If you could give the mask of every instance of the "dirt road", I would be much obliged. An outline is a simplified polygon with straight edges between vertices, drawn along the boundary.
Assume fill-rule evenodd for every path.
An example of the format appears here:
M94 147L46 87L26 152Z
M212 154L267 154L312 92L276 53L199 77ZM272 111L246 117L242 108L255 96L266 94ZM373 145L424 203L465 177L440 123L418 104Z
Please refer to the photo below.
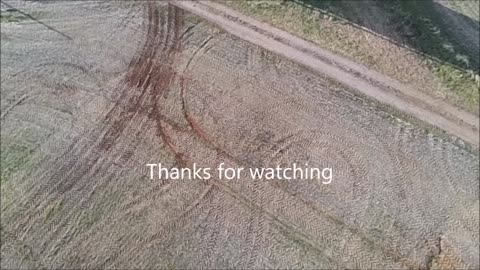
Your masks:
M267 24L254 20L218 3L207 1L196 2L192 1L172 1L172 3L214 23L230 33L273 52L284 56L332 78L369 97L377 100L439 128L478 147L479 143L479 120L478 116L458 109L441 100L433 98L419 91L410 88L393 79L389 78L369 69L364 66L329 52L281 30L272 27Z
M268 268L428 268L437 267L478 268L479 252L478 155L424 129L395 117L322 75L242 40L175 6L153 1L75 1L27 2L9 1L11 5L34 18L2 24L1 35L1 116L2 167L1 188L1 264L2 268ZM180 167L216 167L222 162L231 167L262 167L287 166L294 163L317 167L334 167L334 179L329 186L313 180L281 181L254 181L245 176L238 180L211 179L207 181L149 179L146 164L155 163Z

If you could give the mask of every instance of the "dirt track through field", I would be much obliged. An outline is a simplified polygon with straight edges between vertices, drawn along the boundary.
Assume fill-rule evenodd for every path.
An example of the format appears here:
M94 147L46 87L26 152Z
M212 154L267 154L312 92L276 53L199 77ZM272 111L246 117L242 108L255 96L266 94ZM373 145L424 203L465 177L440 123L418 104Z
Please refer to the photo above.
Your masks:
M211 1L190 2L180 1L171 1L172 3L216 24L230 33L257 45L286 57L322 73L369 97L394 107L399 110L446 131L450 134L461 138L469 143L479 147L479 120L478 116L458 109L441 100L435 99L401 83L369 69L364 66L317 47L284 31L272 27L267 24L252 19L222 5Z
M30 161L5 181L2 174L2 267L94 268L272 268L302 267L319 268L428 268L432 266L478 267L478 155L379 110L368 101L354 95L317 74L219 30L177 7L157 2L56 2L47 3L13 3L26 12L56 12L44 22L74 39L61 41L61 36L35 23L2 25L2 97L2 156L15 154L13 146L32 147ZM243 175L240 180L211 179L207 181L149 179L146 164L159 162L172 167L216 167L222 162L231 167L287 166L293 162L321 167L332 166L335 170L334 182L328 186L311 180L287 181L254 181Z

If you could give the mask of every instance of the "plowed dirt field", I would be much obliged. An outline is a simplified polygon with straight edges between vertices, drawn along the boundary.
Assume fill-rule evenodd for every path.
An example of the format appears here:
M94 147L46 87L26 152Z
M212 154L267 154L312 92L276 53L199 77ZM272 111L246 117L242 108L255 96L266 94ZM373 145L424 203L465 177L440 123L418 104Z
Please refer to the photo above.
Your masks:
M6 1L30 16L18 22L1 22L1 139L2 153L1 204L2 268L9 268L233 268L382 268L479 267L479 157L471 150L381 110L373 103L351 93L329 79L233 36L174 6L154 1L64 1L28 2ZM328 185L309 180L273 181L255 181L245 177L239 180L150 180L146 164L160 162L166 166L189 167L193 165L216 168L222 162L231 167L287 166L293 163L334 168L333 182Z

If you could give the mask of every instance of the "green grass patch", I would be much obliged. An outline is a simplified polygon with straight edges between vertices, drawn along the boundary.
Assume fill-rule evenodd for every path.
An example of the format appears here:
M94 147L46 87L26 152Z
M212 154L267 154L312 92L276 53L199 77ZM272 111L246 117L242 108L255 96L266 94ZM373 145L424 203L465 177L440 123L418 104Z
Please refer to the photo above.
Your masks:
M390 12L392 17L392 22L396 27L396 32L400 33L411 47L419 51L436 58L443 62L447 62L460 68L474 70L478 71L479 67L478 52L469 50L465 48L462 40L458 40L450 33L456 29L448 25L442 17L443 15L436 11L433 1L425 0L421 1L380 1L386 12Z
M443 16L434 10L434 2L427 0L417 1L376 1L367 3L382 11L383 20L395 33L394 37L400 36L401 40L396 39L397 43L401 43L418 52L419 65L430 71L440 82L445 89L441 90L433 86L434 91L441 91L440 96L444 96L451 102L470 111L478 112L479 98L478 52L474 52L465 47L461 40L457 40L451 35L452 29L442 21ZM342 27L347 21L362 26L366 20L362 11L366 7L359 4L354 4L349 1L311 1L307 0L301 1L275 0L273 1L228 1L226 4L253 17L269 23L319 45L336 53L377 69L382 73L382 67L388 64L388 60L376 55L376 49L368 43L377 37L370 36L366 39L359 39L357 34L352 36L352 30ZM402 66L404 73L408 74L409 66ZM409 79L407 75L398 75L404 81ZM301 3L313 6L313 8L302 5ZM389 75L396 78L396 72ZM381 19L376 23L382 23Z
M27 17L22 14L15 11L3 11L1 12L0 13L0 22L2 23L19 22L28 19Z
M27 167L31 159L31 156L34 150L32 146L23 144L16 142L9 142L2 138L1 150L0 157L1 155L0 164L1 171L0 178L0 184L5 184L11 178L13 174Z
M473 111L478 108L480 102L479 83L478 74L470 73L456 69L451 66L447 65L438 65L434 67L437 77L439 77L443 84L447 86L447 87L453 93L446 93L453 95L457 100L458 105L465 107L469 110Z
M479 82L478 78L479 62L478 52L474 52L464 47L461 40L457 40L449 34L449 26L445 24L441 17L441 15L435 12L434 3L430 1L384 1L380 2L384 9L392 14L392 22L396 27L396 32L400 33L411 47L440 61L429 61L431 68L444 85L451 91L446 94L455 97L457 104L471 110L478 109L479 101Z

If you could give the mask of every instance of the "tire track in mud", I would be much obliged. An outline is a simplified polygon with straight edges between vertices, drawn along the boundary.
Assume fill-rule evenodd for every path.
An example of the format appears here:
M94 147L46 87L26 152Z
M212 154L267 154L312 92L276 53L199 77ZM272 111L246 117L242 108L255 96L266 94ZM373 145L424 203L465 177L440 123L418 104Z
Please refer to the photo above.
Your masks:
M162 35L158 25L164 25L159 20L158 10L148 6L148 21L147 40L140 56L132 63L125 80L129 87L122 87L122 93L113 107L107 114L104 121L104 127L99 133L104 135L98 140L89 142L84 139L79 140L70 145L70 150L57 160L61 165L52 178L54 183L50 180L45 189L40 190L37 194L66 194L74 190L78 192L69 205L71 210L78 201L86 207L84 193L91 189L91 194L97 189L102 190L97 185L86 190L86 185L94 185L86 183L92 179L105 176L100 171L106 172L111 165L110 158L101 158L101 152L114 154L113 147L118 139L138 114L148 114L149 119L154 119L157 127L157 135L168 147L175 156L178 164L185 167L188 163L178 151L168 135L164 131L166 119L160 112L158 102L161 95L175 79L175 73L170 66L158 66L155 58L158 50L163 50L163 47L156 49L160 44L169 44L172 38L168 32L165 36L165 41L161 43L159 39ZM163 227L162 232L156 234L146 242L150 242L161 236L169 235L173 229L177 229L188 223L186 217L191 216L190 212L195 209L196 216L205 210L207 206L198 207L202 202L204 196L202 195L190 205L183 208L177 219L172 221L169 225ZM71 211L68 215L62 218L63 222L57 226L59 222L58 218L52 222L47 231L52 232L45 242L43 250L65 227L70 219L75 215L75 211ZM161 60L170 60L168 64L172 63L172 55L179 49L178 36L178 31L174 31L172 44L161 57ZM168 16L167 29L178 26L181 18L178 12L173 12L175 16ZM200 138L206 139L202 132L187 114L188 123L193 131L198 133ZM207 248L212 251L216 246L218 233L213 232ZM202 194L209 194L213 186L209 185ZM56 200L59 196L50 196L49 202ZM169 14L177 9L169 6ZM159 69L159 72L152 74L152 69ZM221 207L217 205L214 212L218 212ZM113 179L114 175L109 175L106 179ZM88 146L96 145L98 149ZM214 214L218 218L220 213ZM129 144L134 146L134 141ZM50 204L45 202L45 206ZM110 257L110 261L115 259ZM174 129L179 127L173 126ZM89 176L88 180L85 176Z
M254 260L258 248L255 248L255 238L263 236L262 233L253 235L256 230L258 229L262 230L262 226L254 229L253 227L256 222L252 222L258 219L259 223L262 219L257 214L264 211L256 196L249 202L256 206L251 208L252 212L252 217L253 219L249 226L248 238L252 245L252 249L247 257L248 252L245 253L246 257L252 258ZM189 114L186 110L184 113L192 129L194 129L200 136L205 141L220 154L221 154L227 153L210 140L208 135ZM350 227L345 223L336 217L322 211L318 212L319 209L311 208L321 216L325 216L325 215L335 223L341 223L343 228L345 226L355 234L360 233L360 239L364 239L368 244L371 241L357 229ZM414 263L409 262L397 254L384 250L386 253L388 258L394 258L395 261L402 261L407 265L414 265ZM360 159L353 151L347 151L349 149L343 149L348 152L343 158L348 164L352 157L352 153L358 163ZM365 164L359 167L361 172L357 171L353 172L354 175L365 175ZM321 236L320 232L311 227L315 222L311 221L308 225L310 225L309 230L318 236ZM295 197L296 196L287 190L289 189L278 184L273 185L282 190ZM225 155L231 161L241 164L246 165L246 164L227 154ZM309 208L310 203L303 200L299 200ZM252 266L253 261L249 259L247 265ZM357 167L350 164L348 167L354 168L355 170L359 169ZM260 187L256 184L254 190L258 190ZM303 227L308 228L307 224L303 224ZM222 182L217 184L222 188ZM298 134L294 134L293 138L299 135ZM280 140L277 144L283 144ZM321 138L317 136L312 136L315 138ZM182 97L183 103L186 103ZM339 151L345 154L344 151ZM262 203L265 200L261 199ZM291 145L291 142L287 143Z
M262 246L265 243L262 241L265 237L266 223L266 217L264 213L265 196L266 192L265 189L265 185L262 185L259 180L254 181L252 203L258 206L258 207L251 209L246 240L248 244L248 250L244 250L243 254L246 258L244 267L251 269L256 268L255 263Z
M355 179L360 176L363 180L355 180L351 188L354 192L352 196L353 201L358 196L363 196L366 194L372 194L371 182L367 178L367 165L363 163L361 158L364 154L363 149L352 150L347 146L354 145L348 137L338 136L340 134L325 134L322 132L314 130L298 132L288 136L274 143L274 155L272 155L272 161L283 155L288 156L292 146L298 147L302 149L309 149L320 147L320 152L337 153L338 157L334 159L332 164L338 169L339 165L347 165L344 169L339 171L348 171L352 170L349 179ZM409 267L423 267L422 262L414 261L410 259L408 253L410 250L405 251L405 244L409 242L405 235L396 240L394 236L390 236L380 243L372 238L373 232L364 230L347 220L343 220L338 214L334 214L331 210L324 212L322 204L320 207L313 204L307 199L303 199L290 191L288 187L282 189L287 193L299 198L306 206L310 206L316 212L320 215L326 216L339 226L344 227L363 242L380 250L386 258L390 258ZM403 156L393 158L392 149L386 145L383 141L379 140L380 147L377 151L381 153L380 157L390 159L392 164L399 165L391 170L387 170L388 173L392 172L395 177L402 177L398 172L398 168L402 168L412 160L404 162ZM355 194L355 183L365 183L369 185L361 188L360 193ZM320 237L325 234L317 230L312 230L304 225L301 225ZM372 199L366 199L363 209L367 209L369 203ZM280 187L286 185L282 181L274 184ZM424 255L428 257L429 251L429 247L425 246L426 250ZM330 161L334 158L328 154ZM388 179L392 176L384 176ZM315 224L315 222L309 222L311 224ZM413 241L418 240L413 237ZM339 149L338 146L344 146ZM420 239L429 239L423 237Z
M278 164L283 156L295 155L294 150L299 148L302 153L306 149L318 149L319 153L324 153L323 156L329 156L329 161L339 171L344 171L349 172L350 179L356 179L352 186L352 190L356 191L355 183L367 182L367 168L357 150L361 153L360 149L352 150L346 146L354 145L350 139L336 134L325 133L319 130L302 130L286 136L273 143L273 154L271 158L267 163L271 163ZM344 228L344 234L348 233L351 243L359 246L368 247L370 248L360 250L365 251L370 249L380 253L379 255L385 259L389 259L401 263L405 266L413 267L417 264L410 260L399 252L391 249L392 247L379 245L372 240L368 233L362 230L355 224L351 224L333 211L321 203L320 205L300 196L285 183L277 181L271 185L277 187L297 200L304 208L297 208L289 213L285 213L286 217L295 218L295 214L290 214L293 212L305 212L304 217L304 221L299 220L299 227L307 233L314 237L318 237L317 241L321 243L326 242L329 247L335 247L335 239L323 230L314 225L319 223L316 217L319 216L325 217L334 227ZM364 252L363 255L357 254L359 257L356 265L362 265L367 261L376 262L372 257L367 260L360 260L361 257L368 258ZM330 257L328 258L336 261L340 258ZM345 250L339 249L336 256ZM307 214L310 211L314 212L316 215ZM365 194L357 194L353 196L361 196ZM335 156L330 155L335 152ZM361 268L366 267L364 264Z
M308 222L310 233L303 230L293 229L296 225L291 224L282 218L276 217L271 213L265 215L266 209L262 206L265 202L264 195L264 185L260 185L259 181L255 181L253 188L254 192L254 196L248 199L243 198L248 201L247 205L251 212L250 221L247 227L247 232L246 239L250 246L250 247L242 252L243 256L248 259L244 262L246 263L246 267L250 267L254 266L255 260L258 254L262 240L264 237L265 219L270 215L271 218L295 232L307 235L313 233L320 237L321 233L313 227L311 227L315 222ZM187 119L192 130L195 130L196 134L213 150L215 150L217 154L223 156L228 159L228 160L244 167L254 167L253 164L247 164L232 156L218 146L211 140L209 135L205 132L193 117L185 109L184 112L185 118ZM229 191L228 187L220 181L214 181L215 185L235 199L241 201L238 196L243 197L239 194L232 196L233 189ZM312 209L321 216L325 216L335 222L339 222L338 218L317 209L313 208ZM276 184L272 184L281 190L291 195L295 198L296 196L289 191L288 188ZM310 208L312 208L307 205L311 205L307 201L301 200L299 202ZM303 228L308 228L307 224L303 224ZM181 102L185 104L184 97L183 97ZM185 92L185 83L182 88ZM321 250L320 246L315 248ZM357 230L351 228L353 232ZM344 222L340 222L345 226Z
M181 32L183 25L183 12L169 5L167 17L163 16L151 1L145 4L146 22L146 39L143 47L131 62L124 80L118 87L119 97L106 115L101 130L88 132L84 138L76 138L65 153L55 161L53 168L39 178L41 183L45 182L34 196L35 200L29 204L27 218L17 230L22 231L27 227L25 235L33 225L31 221L47 211L47 207L59 199L66 202L63 210L69 213L61 218L56 216L46 225L48 234L41 249L46 252L53 241L57 248L71 241L73 234L66 239L60 236L69 222L80 219L80 210L89 208L94 193L106 189L116 175L109 171L117 161L125 163L132 157L144 127L155 126L156 136L163 144L166 150L173 154L178 166L192 166L192 158L177 146L171 131L192 134L202 142L202 146L214 151L219 156L244 167L253 165L232 156L215 141L188 110L185 95L191 81L184 72L178 75L172 67L181 48L181 42L193 27ZM199 196L182 205L179 213L150 235L135 240L144 245L152 245L176 237L173 233L184 227L192 220L208 223L201 236L205 241L205 257L216 256L224 216L232 213L224 205L226 195L243 203L250 211L246 240L248 247L242 250L245 267L253 268L261 250L268 224L274 222L289 233L308 243L317 251L321 252L322 248L319 239L330 243L336 240L317 227L321 218L325 218L334 224L349 231L349 238L368 246L371 242L368 235L331 213L313 205L310 201L299 198L292 191L278 183L272 185L291 196L292 201L297 201L295 208L279 200L274 200L275 210L265 209L267 185L254 183L251 199L238 193L221 182L214 179L203 186ZM320 142L327 138L340 142L335 145L344 145L346 141L341 138L332 139L326 135L321 136L300 132L277 141L272 149L272 160L281 159L282 155L299 147L322 147L333 149L332 145ZM162 98L176 81L180 84L182 113L187 123L186 127L176 124L161 113ZM120 212L132 208L143 200L152 200L176 188L186 188L165 180L146 193L121 205ZM334 150L330 152L339 152L343 163L354 169L353 175L365 177L365 164L360 164L361 159L348 149ZM399 261L405 260L395 246L383 246L379 255ZM128 251L124 249L133 236L128 236L118 251L101 265L106 267ZM289 211L307 214L307 219L299 219L298 225L290 220L300 215L296 213L282 217L274 212L279 207ZM108 224L109 219L93 225L80 239L87 240L88 235L94 235L92 231ZM185 70L200 53L209 50L205 46L212 38L208 39L189 60ZM121 140L125 134L131 134L134 139L121 146ZM207 210L206 220L198 221L198 217ZM405 261L404 265L418 267L415 263ZM315 213L319 218L309 218L308 213ZM356 265L368 262L368 256L364 256L364 260ZM247 65L254 61L250 59Z
M76 172L75 165L85 170L83 172L88 171L89 166L85 166L79 165L79 160L86 160L93 164L100 158L99 151L94 148L96 147L89 147L90 145L95 144L95 140L90 137L97 137L96 133L92 134L85 134L80 140L76 139L65 153L57 159L55 163L60 163L60 167L53 176L58 181L47 181L46 189L42 189L36 194L45 193L49 194L53 191L59 191L62 193L70 189L71 187L76 181L62 181L67 177L71 176L72 172ZM103 129L105 133L102 140L99 145L103 146L107 145L106 149L102 149L108 151L109 149L108 145L110 140L118 138L115 134L120 133L115 125L126 120L122 114L123 110L128 109L128 114L129 120L133 119L132 111L136 112L130 108L121 108L119 103L127 98L127 96L129 89L124 85L120 85L120 87L122 94L105 118L104 122L105 124ZM149 19L148 26L147 41L142 52L145 51L149 44L151 45L152 27L155 23L151 9L148 8ZM136 96L128 98L134 101L134 107L142 109L139 105L139 101L135 101ZM139 57L136 62L140 62L143 58ZM115 118L114 114L119 114L120 117L116 116L119 120ZM84 137L89 138L90 142L88 142ZM92 158L85 158L85 156L94 157ZM77 173L76 175L82 176L82 174ZM86 151L93 151L93 154Z
M159 99L171 83L172 84L176 77L175 73L171 67L173 60L172 56L179 50L179 31L175 31L173 38L167 34L163 43L167 44L174 40L173 44L166 51L166 59L161 58L167 62L167 65L155 66L150 62L155 56L155 50L144 53L143 60L137 62L147 62L147 67L143 66L134 65L133 71L129 75L128 80L132 85L146 89L151 84L153 89L150 98L149 118L153 119L156 124L157 136L167 145L169 150L175 155L178 165L183 166L188 166L191 162L187 161L172 142L171 138L165 133L165 127L169 125L173 128L183 132L188 131L177 126L167 121L166 117L162 115L159 109ZM163 228L161 233L158 233L148 239L147 242L151 242L162 236L169 235L171 229L177 229L188 222L185 219L191 211L201 204L203 195L192 202L193 203L183 209L176 219ZM173 12L174 16L168 16L167 29L180 26L181 13L177 12L177 8L169 6L169 14ZM207 185L203 194L208 194L212 187ZM161 71L154 74L150 74L152 69L158 69ZM190 30L188 29L181 35L183 36ZM107 142L114 141L114 139L108 139ZM112 146L109 142L107 149ZM147 50L152 47L147 45ZM195 211L199 214L201 212Z
M211 208L214 213L213 218L214 222L209 222L206 224L211 225L211 232L207 230L208 234L208 239L206 244L205 257L208 258L216 258L219 247L218 242L219 244L219 238L222 232L221 231L225 225L225 194L222 193L221 190L217 190L215 200Z
M202 213L212 208L211 204L206 203L214 199L213 191L214 193L215 186L209 183L203 190L198 197L192 200L190 204L186 205L182 205L182 208L179 212L174 219L166 221L164 223L159 230L152 234L140 240L140 244L153 244L157 242L161 242L165 241L173 236L172 232L180 229L184 227L188 224L189 220L187 219L197 219Z
M254 207L256 208L250 208L250 221L247 227L247 231L246 240L249 246L246 250L242 251L243 256L248 259L245 262L247 267L252 268L260 250L260 243L265 236L264 234L265 228L265 222L262 208ZM187 81L185 77L181 77L180 85L182 110L184 117L187 121L190 128L203 142L205 146L212 150L220 157L224 157L229 161L238 165L243 163L216 144L189 112L186 105L185 96L187 85ZM264 195L263 185L259 185L256 180L253 187L254 193L252 204L257 206L261 205L265 202ZM213 227L212 237L206 245L207 249L207 254L215 254L218 232L219 228ZM199 53L202 49L206 48L207 43L213 39L212 37L206 39L198 49L192 56L187 63L183 73L187 71L193 60ZM215 224L217 224L219 215L225 215L224 207L217 207L220 205L217 202L215 210ZM225 191L224 184L217 179L210 179L214 184L222 193Z
M220 4L212 2L203 2L193 3L186 1L174 1L173 4L183 8L213 23L227 31L243 39L266 49L287 57L305 66L311 67L317 71L337 80L375 99L401 109L407 113L458 136L478 148L478 117L455 109L447 104L443 104L440 109L437 102L415 90L409 89L392 80L363 68L348 60L320 49L297 37L268 25L257 21ZM390 86L401 91L406 95L400 99L396 96L385 95L384 91L376 85L371 85L369 80L364 80L355 76L330 63L332 61L355 70L385 86ZM416 100L417 105L413 107L408 97L419 97L423 100ZM436 112L430 112L429 107L436 108ZM469 124L465 124L461 119L468 119ZM440 112L445 110L449 112Z
M379 249L379 255L406 266L411 267L420 266L403 255L399 251L395 251L395 247L374 245L371 239L363 232L354 226L349 225L339 217L313 206L308 200L296 199L302 204L312 211L331 220L334 224L338 224L351 232L358 243L365 246L375 246L375 249ZM361 159L355 152L348 149L338 149L330 152L339 152L342 160L341 164L345 164L354 170L352 173L355 177L361 176L366 177L366 165L361 162ZM346 143L344 139L327 134L323 134L324 137L318 135L316 131L312 131L304 142L316 141L315 138L320 139L329 146L329 149L336 145L351 145ZM196 130L200 137L205 141L220 154L225 153L225 151L218 147L210 140L208 135L189 114L188 112L184 112L192 129ZM251 222L248 237L252 245L252 249L250 255L245 254L246 257L255 258L257 249L255 246L255 238L263 235L262 233L252 236L252 231L259 229L261 230L263 226L255 229L252 227L255 222ZM317 230L314 226L315 222L311 220L306 223L302 223L300 227L307 228L307 231L299 230L306 234L315 235L325 240L322 236L322 232ZM263 213L264 210L254 195L253 201L248 202L256 206L251 208L253 216L258 216L254 213ZM291 145L295 140L294 138L304 133L294 134L279 141L278 144L283 144L283 140L287 142L287 145ZM296 194L287 189L289 188L274 182L274 186L296 198ZM325 138L329 138L340 142L336 144L332 143L327 143ZM236 163L245 165L244 162L239 161L231 156L231 160ZM216 183L223 191L225 186L221 182ZM250 258L247 265L251 266L253 262ZM362 264L367 262L365 260L361 260ZM276 220L283 224L285 221ZM357 166L360 161L361 167ZM258 218L259 222L264 219ZM284 151L276 151L277 153ZM227 153L226 157L230 157ZM256 189L259 188L257 184ZM298 230L293 230L298 232Z
M49 173L45 173L40 183L46 183L39 188L33 197L40 198L47 196L47 201L39 199L28 203L30 210L21 215L26 217L17 229L25 228L34 218L38 218L50 203L75 189L79 193L62 208L66 210L74 208L77 203L85 199L85 193L93 193L99 184L92 180L99 176L100 171L106 172L112 165L111 160L115 153L112 148L116 141L130 124L134 118L138 118L140 114L147 114L148 118L155 116L148 111L155 111L157 105L151 102L157 102L160 94L165 91L172 79L173 72L170 67L160 67L160 72L152 76L152 70L159 67L154 65L160 62L155 60L157 51L166 52L164 59L168 59L179 49L178 36L178 31L181 27L182 12L170 5L169 10L169 18L167 24L168 33L165 35L161 30L162 23L158 8L154 7L152 2L147 3L148 21L147 39L144 48L137 59L133 61L125 80L125 85L120 85L121 93L119 99L105 117L103 127L100 132L94 132L85 136L90 140L84 138L74 141L67 151L54 162L59 167L53 166ZM54 233L50 237L55 236L76 212L71 210L68 215L63 217L63 222L54 230L47 230ZM156 118L158 134L170 147L167 136L163 134L161 119ZM166 35L166 42L163 47L160 38ZM156 84L149 93L151 80ZM55 219L50 226L54 226L60 222ZM129 146L135 146L135 142L130 142ZM164 47L171 43L169 48ZM113 174L107 178L113 178ZM134 150L129 148L129 152ZM175 157L179 157L176 152Z

